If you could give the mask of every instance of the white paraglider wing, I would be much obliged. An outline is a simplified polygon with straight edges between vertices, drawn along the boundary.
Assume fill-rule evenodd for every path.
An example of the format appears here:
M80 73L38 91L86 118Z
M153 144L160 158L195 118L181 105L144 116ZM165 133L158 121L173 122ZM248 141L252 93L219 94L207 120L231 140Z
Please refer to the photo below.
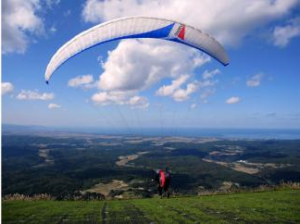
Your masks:
M55 53L47 67L45 75L45 79L47 84L53 73L65 62L72 57L83 51L96 45L116 40L134 38L152 38L168 40L184 44L200 50L206 53L225 65L229 63L228 57L223 47L213 38L199 30L187 25L182 24L174 21L164 19L145 17L127 17L100 24L85 31L76 36L65 44Z

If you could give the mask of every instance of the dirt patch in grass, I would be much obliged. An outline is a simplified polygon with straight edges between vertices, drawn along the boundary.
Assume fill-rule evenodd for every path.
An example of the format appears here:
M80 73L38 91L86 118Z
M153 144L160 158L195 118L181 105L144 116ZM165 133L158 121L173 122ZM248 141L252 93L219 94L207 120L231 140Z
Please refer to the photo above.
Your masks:
M233 166L231 168L236 171L243 172L249 174L255 174L261 171L260 170L259 168L258 168L246 166L240 163L232 163Z
M102 183L97 184L91 188L86 190L82 191L83 194L88 192L93 193L100 193L104 195L105 197L109 196L109 195L111 191L120 190L124 190L124 191L128 190L129 187L130 186L123 181L121 180L114 180L111 182L106 184Z
M130 155L120 156L117 158L119 159L116 163L116 165L121 166L131 166L127 164L129 162L137 159L137 157L138 159L140 155L146 154L149 152L138 152L140 153Z
M250 174L255 174L259 172L260 170L260 169L256 167L252 167L244 165L241 163L236 162L230 163L218 161L206 159L203 159L203 161L211 163L215 163L232 169L236 171L245 173Z
M280 168L284 168L292 165L288 164L284 164L268 163L253 163L241 160L242 161L232 162L227 162L219 161L208 159L202 159L203 161L211 163L215 163L232 169L236 171L245 173L250 174L254 174L259 173L262 169L267 168L271 168L275 169Z

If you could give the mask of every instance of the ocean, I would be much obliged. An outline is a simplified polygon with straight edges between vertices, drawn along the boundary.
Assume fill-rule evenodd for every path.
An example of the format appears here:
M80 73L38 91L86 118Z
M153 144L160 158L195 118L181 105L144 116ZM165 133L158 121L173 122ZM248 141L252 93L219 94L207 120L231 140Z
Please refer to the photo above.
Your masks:
M255 139L280 139L285 140L300 139L300 129L244 129L222 128L138 128L140 129L134 128L102 129L94 128L81 128L76 130L80 132L100 134L123 135L130 135L153 136L170 136L193 137L209 137L224 138ZM71 130L75 131L74 129Z
M114 128L78 127L55 127L33 126L5 125L5 123L2 127L2 132L39 132L56 131L61 132L84 133L96 134L109 135L124 135L147 136L170 136L193 137L209 137L239 139L280 139L285 140L300 139L300 129L265 129L235 128L134 128L130 127L126 128Z

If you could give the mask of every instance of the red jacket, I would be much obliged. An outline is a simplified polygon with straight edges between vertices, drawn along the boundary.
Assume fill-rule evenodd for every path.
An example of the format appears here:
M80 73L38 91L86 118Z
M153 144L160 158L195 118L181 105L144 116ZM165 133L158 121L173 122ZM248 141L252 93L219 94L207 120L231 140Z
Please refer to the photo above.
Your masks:
M160 179L159 177L160 182L160 186L163 188L165 185L166 179L165 174L163 170L159 170L159 175Z

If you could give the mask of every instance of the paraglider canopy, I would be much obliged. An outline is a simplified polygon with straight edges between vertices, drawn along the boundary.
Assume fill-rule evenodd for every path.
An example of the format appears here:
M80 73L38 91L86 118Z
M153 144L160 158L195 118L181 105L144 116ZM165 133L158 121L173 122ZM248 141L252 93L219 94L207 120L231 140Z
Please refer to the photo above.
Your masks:
M211 56L224 65L228 65L229 61L228 57L224 49L219 42L218 42L213 38L200 30L188 25L174 21L165 19L146 17L127 17L106 22L93 27L79 34L66 43L55 53L47 67L45 75L45 80L47 85L52 75L61 65L72 57L87 49L97 45L116 40L135 38L150 38L167 40L183 44L200 50Z

